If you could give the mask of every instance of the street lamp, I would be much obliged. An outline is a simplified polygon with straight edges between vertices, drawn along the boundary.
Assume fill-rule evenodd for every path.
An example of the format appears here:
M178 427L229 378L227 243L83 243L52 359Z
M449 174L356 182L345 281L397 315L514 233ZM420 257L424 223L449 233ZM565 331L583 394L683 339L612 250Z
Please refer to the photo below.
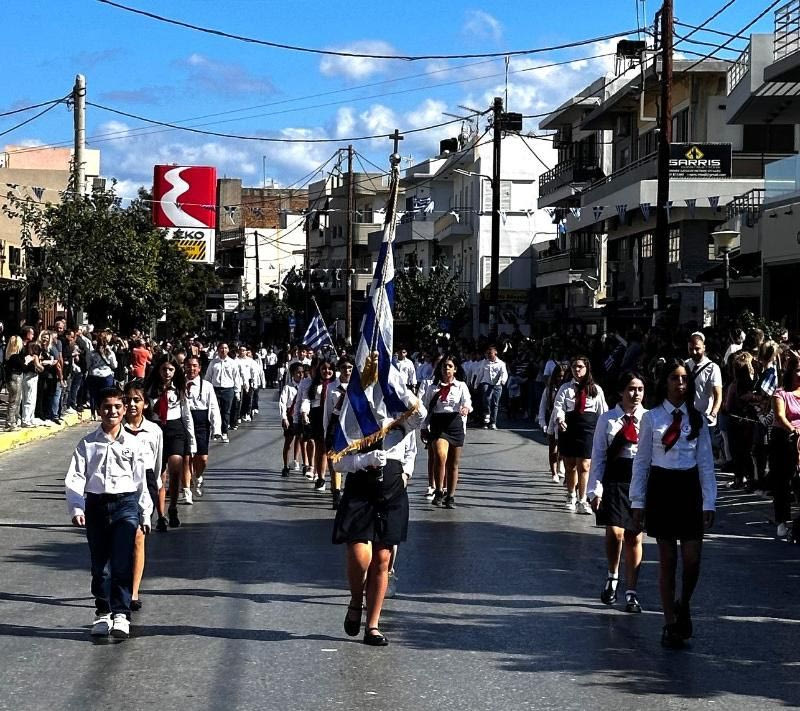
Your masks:
M487 180L492 181L492 177L487 175L471 171L464 170L459 168L454 168L453 171L459 174L470 177L481 177Z
M717 255L723 258L723 300L725 308L720 310L726 318L729 314L729 308L730 298L729 294L730 284L730 252L740 237L740 232L733 230L723 230L710 233L713 238Z

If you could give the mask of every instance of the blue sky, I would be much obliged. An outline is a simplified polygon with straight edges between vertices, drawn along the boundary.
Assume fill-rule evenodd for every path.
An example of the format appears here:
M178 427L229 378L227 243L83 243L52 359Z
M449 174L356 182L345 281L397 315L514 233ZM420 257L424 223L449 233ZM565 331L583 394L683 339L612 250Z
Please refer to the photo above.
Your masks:
M0 55L5 70L0 97L0 112L62 96L70 90L76 73L86 74L89 101L171 123L192 118L205 129L239 134L296 137L345 138L421 127L447 120L443 113L464 114L459 104L482 109L505 90L504 60L390 61L329 58L251 45L163 24L90 0L38 0L4 0L5 33ZM196 24L277 42L387 54L459 54L503 51L560 44L584 38L615 34L637 27L637 0L577 0L571 3L507 0L492 7L448 0L424 4L362 2L274 2L262 0L161 0L120 0L125 4ZM342 144L276 144L254 143L161 129L90 107L86 115L89 146L102 149L102 173L118 179L120 195L134 194L136 185L150 183L154 163L212 164L222 176L242 177L246 185L260 185L265 155L267 180L288 186L323 163ZM533 69L543 64L606 53L615 42L510 59L508 110L534 114L549 110L608 69L610 59L596 59L556 68ZM0 145L71 142L72 115L61 105L38 120L0 138ZM767 6L766 0L739 0L710 26L735 33ZM440 139L459 133L457 125L411 135L402 143L402 153L418 160L435 151ZM723 0L676 0L676 16L685 22L696 25L715 11ZM391 147L387 140L355 143L361 154L383 166ZM0 117L0 132L33 114ZM771 12L753 29L772 31ZM657 3L647 2L646 21L651 24ZM553 158L542 141L542 156ZM719 41L712 35L696 35L704 40ZM525 130L537 128L531 120Z

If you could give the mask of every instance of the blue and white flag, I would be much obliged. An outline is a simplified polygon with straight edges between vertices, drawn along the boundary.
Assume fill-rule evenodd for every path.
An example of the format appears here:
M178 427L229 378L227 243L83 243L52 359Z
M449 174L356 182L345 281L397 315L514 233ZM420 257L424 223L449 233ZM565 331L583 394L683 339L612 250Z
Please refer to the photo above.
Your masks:
M333 341L327 329L322 317L319 313L310 322L303 339L303 344L312 349L317 350L327 343L334 346Z
M399 180L397 168L393 167L382 242L362 321L353 374L345 394L334 436L331 458L335 462L345 455L370 445L384 436L393 424L398 424L423 411L420 401L407 387L401 373L392 362L393 346L394 263L393 248L396 226L395 218Z

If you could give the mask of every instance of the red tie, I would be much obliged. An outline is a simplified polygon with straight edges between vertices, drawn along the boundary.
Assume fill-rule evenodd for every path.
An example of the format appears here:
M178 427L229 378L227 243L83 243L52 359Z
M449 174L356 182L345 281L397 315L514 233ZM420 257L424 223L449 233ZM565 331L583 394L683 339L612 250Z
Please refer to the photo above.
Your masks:
M668 452L677 442L680 436L682 413L678 408L673 411L673 421L665 432L662 438L662 443L664 446L665 452Z
M586 391L584 386L580 385L576 385L576 397L575 412L580 414L584 413L586 405Z
M450 390L453 384L449 384L445 385L443 383L440 387L439 396L441 402L446 402L449 395Z
M169 404L168 401L168 390L164 390L158 400L156 408L158 416L162 424L165 424L167 421Z
M607 453L607 459L610 461L616 459L621 453L626 444L634 444L638 443L638 433L636 429L633 417L629 415L623 415L623 426L617 433L609 446Z

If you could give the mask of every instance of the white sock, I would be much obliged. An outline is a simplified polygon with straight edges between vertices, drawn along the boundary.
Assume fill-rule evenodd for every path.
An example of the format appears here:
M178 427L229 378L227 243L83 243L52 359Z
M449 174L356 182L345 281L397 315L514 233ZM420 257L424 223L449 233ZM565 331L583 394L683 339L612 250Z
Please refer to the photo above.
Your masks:
M629 589L628 591L627 589L625 593L626 597L627 597L631 595L636 595L636 590Z
M608 571L608 579L611 583L612 589L616 591L618 583L618 574Z

